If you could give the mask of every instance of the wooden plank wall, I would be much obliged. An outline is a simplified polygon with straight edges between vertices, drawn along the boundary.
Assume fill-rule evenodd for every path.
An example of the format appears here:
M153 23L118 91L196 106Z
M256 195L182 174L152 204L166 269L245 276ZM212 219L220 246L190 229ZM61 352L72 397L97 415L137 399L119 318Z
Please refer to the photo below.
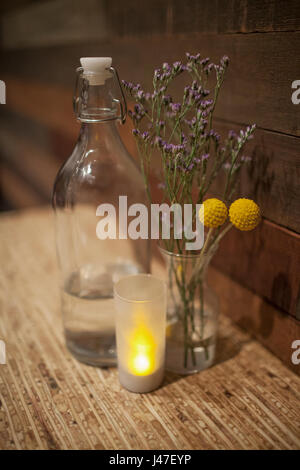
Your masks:
M7 88L7 104L0 106L1 205L3 209L24 207L49 202L53 180L56 172L73 147L78 131L72 112L72 93L75 69L81 56L112 56L122 78L140 82L147 88L151 86L151 71L165 61L171 62L183 58L186 51L199 52L216 60L225 53L231 58L231 64L216 113L216 127L221 133L249 123L257 123L258 129L246 153L254 158L248 171L243 173L240 195L254 197L262 207L264 220L257 231L245 234L232 231L223 242L215 259L212 281L220 295L223 310L241 325L249 330L291 367L291 342L299 338L300 302L299 272L300 258L300 106L291 103L292 82L300 78L300 4L298 0L177 0L126 1L108 0L85 0L84 5L78 0L66 0L47 2L24 1L2 5L0 79L5 80ZM134 143L130 135L130 122L119 130L129 150L135 154Z

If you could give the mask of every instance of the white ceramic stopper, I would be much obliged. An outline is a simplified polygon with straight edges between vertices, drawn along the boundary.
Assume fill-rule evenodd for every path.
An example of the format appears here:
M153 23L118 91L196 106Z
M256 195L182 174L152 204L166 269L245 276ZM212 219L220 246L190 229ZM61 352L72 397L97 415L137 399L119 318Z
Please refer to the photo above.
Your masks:
M104 85L105 81L109 78L111 78L111 74L109 70L106 70L111 67L112 61L112 57L85 57L80 59L81 66L84 70L84 75L89 81L90 85Z

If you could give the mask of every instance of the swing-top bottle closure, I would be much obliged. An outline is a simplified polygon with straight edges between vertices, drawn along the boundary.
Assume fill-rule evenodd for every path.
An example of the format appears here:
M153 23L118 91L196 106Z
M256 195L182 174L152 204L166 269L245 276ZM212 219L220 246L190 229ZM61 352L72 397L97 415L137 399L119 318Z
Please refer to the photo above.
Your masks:
M81 67L76 68L76 79L75 90L73 100L73 107L77 119L83 122L101 122L111 120L120 119L123 124L125 123L127 111L127 105L117 71L112 65L112 58L108 57L86 57L80 59Z

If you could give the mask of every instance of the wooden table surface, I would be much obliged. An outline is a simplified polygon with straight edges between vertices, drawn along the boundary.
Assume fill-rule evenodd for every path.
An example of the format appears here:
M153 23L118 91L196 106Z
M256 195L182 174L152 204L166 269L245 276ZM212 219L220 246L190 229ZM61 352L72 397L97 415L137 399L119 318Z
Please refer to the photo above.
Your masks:
M99 369L83 365L72 358L65 347L62 330L52 215L50 209L38 209L28 211L3 214L0 218L1 245L0 300L1 304L0 338L6 342L7 364L0 367L0 448L7 449L300 449L300 379L262 346L224 317L220 320L220 335L217 364L204 372L188 377L180 377L168 374L162 387L157 391L143 395L131 394L120 387L116 369Z

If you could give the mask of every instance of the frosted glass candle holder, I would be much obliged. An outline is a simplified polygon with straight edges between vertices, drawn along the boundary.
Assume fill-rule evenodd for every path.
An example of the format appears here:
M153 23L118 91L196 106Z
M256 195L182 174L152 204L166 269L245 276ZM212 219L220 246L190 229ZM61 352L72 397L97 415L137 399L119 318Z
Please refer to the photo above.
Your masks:
M116 334L119 378L121 385L130 391L138 393L146 393L158 388L162 382L164 374L165 356L166 312L166 287L165 282L151 275L145 274L139 274L123 278L114 285L114 295L116 310Z

